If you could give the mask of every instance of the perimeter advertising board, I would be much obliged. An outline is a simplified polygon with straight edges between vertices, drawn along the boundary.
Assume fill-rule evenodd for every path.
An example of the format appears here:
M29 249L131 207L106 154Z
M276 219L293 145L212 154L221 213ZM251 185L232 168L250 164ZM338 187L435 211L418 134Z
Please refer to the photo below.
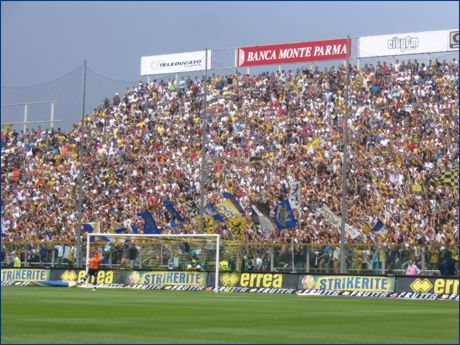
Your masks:
M458 290L459 282L458 278L425 277L398 277L396 285L396 292L409 292L413 293L436 294L441 295L445 294L449 295L454 294L458 295Z
M1 269L1 279L2 283L4 282L27 281L42 281L49 280L50 273L50 269L34 269L23 268L19 269Z
M306 275L299 278L299 289L309 289L333 291L346 291L369 292L389 292L394 291L395 279L394 277L379 276L345 276L311 275Z
M277 273L247 272L221 272L219 278L219 285L221 288L228 289L225 291L247 289L248 291L251 289L273 289L279 291L290 289L295 290L298 280L298 276L294 274L293 275ZM208 281L208 285L212 284L214 280L214 273L210 273Z
M146 272L134 271L129 274L127 283L131 284L150 285L167 285L196 286L205 286L207 273L205 272L190 272L176 271L172 272L164 271L150 271Z
M458 39L459 41L458 29L447 30L407 33L401 33L386 35L370 36L360 37L359 41L358 58L404 55L442 52L458 50Z
M196 51L194 52L190 52L173 54L149 56L141 57L141 76L154 75L158 74L179 73L196 71L200 71L211 68L211 58L212 54L209 50L207 56L207 62L206 59L206 51Z
M246 67L264 65L298 63L316 61L345 59L351 55L351 40L346 38L320 41L282 44L236 48L236 67Z
M50 280L60 280L66 282L75 282L80 281L84 278L86 274L86 270L72 269L52 269L51 273ZM124 282L126 274L124 271L112 270L99 270L97 277L97 284L108 284L119 283Z

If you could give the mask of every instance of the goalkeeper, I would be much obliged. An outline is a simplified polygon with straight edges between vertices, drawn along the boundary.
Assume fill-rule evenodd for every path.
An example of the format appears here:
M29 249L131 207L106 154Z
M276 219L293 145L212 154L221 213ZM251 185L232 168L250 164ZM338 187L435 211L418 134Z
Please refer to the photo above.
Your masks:
M102 260L102 256L101 255L97 250L98 249L94 249L94 250L91 257L89 261L89 268L88 272L83 279L83 282L85 282L89 279L90 284L92 280L91 277L93 277L94 284L93 285L93 291L95 291L97 282L97 276L100 268L100 264Z
M204 270L205 262L201 260L195 255L192 258L191 264L189 266L190 268L195 270L198 271L202 271Z

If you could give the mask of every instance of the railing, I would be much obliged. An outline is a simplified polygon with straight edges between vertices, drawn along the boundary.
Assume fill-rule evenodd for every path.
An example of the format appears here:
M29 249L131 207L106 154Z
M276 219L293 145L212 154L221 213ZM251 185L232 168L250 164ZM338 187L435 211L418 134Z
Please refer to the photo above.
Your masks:
M337 244L268 243L262 244L244 243L233 241L222 241L221 260L228 260L231 271L246 271L336 274L340 272L340 250ZM458 246L445 247L438 245L354 245L345 245L346 270L348 274L366 275L371 274L388 274L401 275L405 274L409 261L413 259L420 270L420 275L458 275ZM104 251L104 243L99 246L105 256L102 267L122 269L185 269L191 258L189 253L173 252L162 244L134 244L138 249L135 257L127 250L116 244L108 251ZM15 256L19 255L23 267L76 267L73 255L76 246L68 243L46 242L33 243L15 242L2 244L1 259L2 267L12 267ZM207 263L206 270L214 271L212 258L213 252L209 251L203 258ZM86 246L82 245L83 258L86 254Z

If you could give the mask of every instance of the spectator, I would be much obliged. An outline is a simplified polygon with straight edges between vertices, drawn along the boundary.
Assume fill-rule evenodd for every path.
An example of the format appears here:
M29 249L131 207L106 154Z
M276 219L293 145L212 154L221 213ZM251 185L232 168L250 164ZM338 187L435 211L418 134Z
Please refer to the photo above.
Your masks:
M21 268L22 262L21 264L21 260L19 254L15 254L14 256L13 267L16 268Z
M406 275L411 276L415 276L420 274L420 270L417 266L414 259L412 257L410 260L409 258L408 266L406 270Z

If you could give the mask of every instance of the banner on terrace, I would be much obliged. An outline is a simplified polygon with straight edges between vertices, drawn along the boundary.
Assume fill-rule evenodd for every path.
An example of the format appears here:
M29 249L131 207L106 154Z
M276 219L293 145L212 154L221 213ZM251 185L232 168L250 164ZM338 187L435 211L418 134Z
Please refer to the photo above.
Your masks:
M174 73L178 73L196 71L200 71L211 68L211 60L212 52L208 49L207 67L206 64L206 51L199 51L164 55L148 56L141 57L141 76Z
M313 61L330 60L345 59L351 55L351 40L346 38L320 41L282 44L236 48L236 67L255 66L261 65L280 64L297 63Z
M359 37L359 41L358 58L403 55L442 52L458 50L458 42L459 38L458 29L453 29L449 30L432 31L409 33L404 33L384 35Z
M324 205L320 208L318 208L319 212L331 223L329 224L333 225L340 233L341 229L341 217L338 216L333 213L331 209L330 209L325 205ZM347 224L345 224L345 232L350 235L352 239L354 239L358 238L361 234L358 230Z

